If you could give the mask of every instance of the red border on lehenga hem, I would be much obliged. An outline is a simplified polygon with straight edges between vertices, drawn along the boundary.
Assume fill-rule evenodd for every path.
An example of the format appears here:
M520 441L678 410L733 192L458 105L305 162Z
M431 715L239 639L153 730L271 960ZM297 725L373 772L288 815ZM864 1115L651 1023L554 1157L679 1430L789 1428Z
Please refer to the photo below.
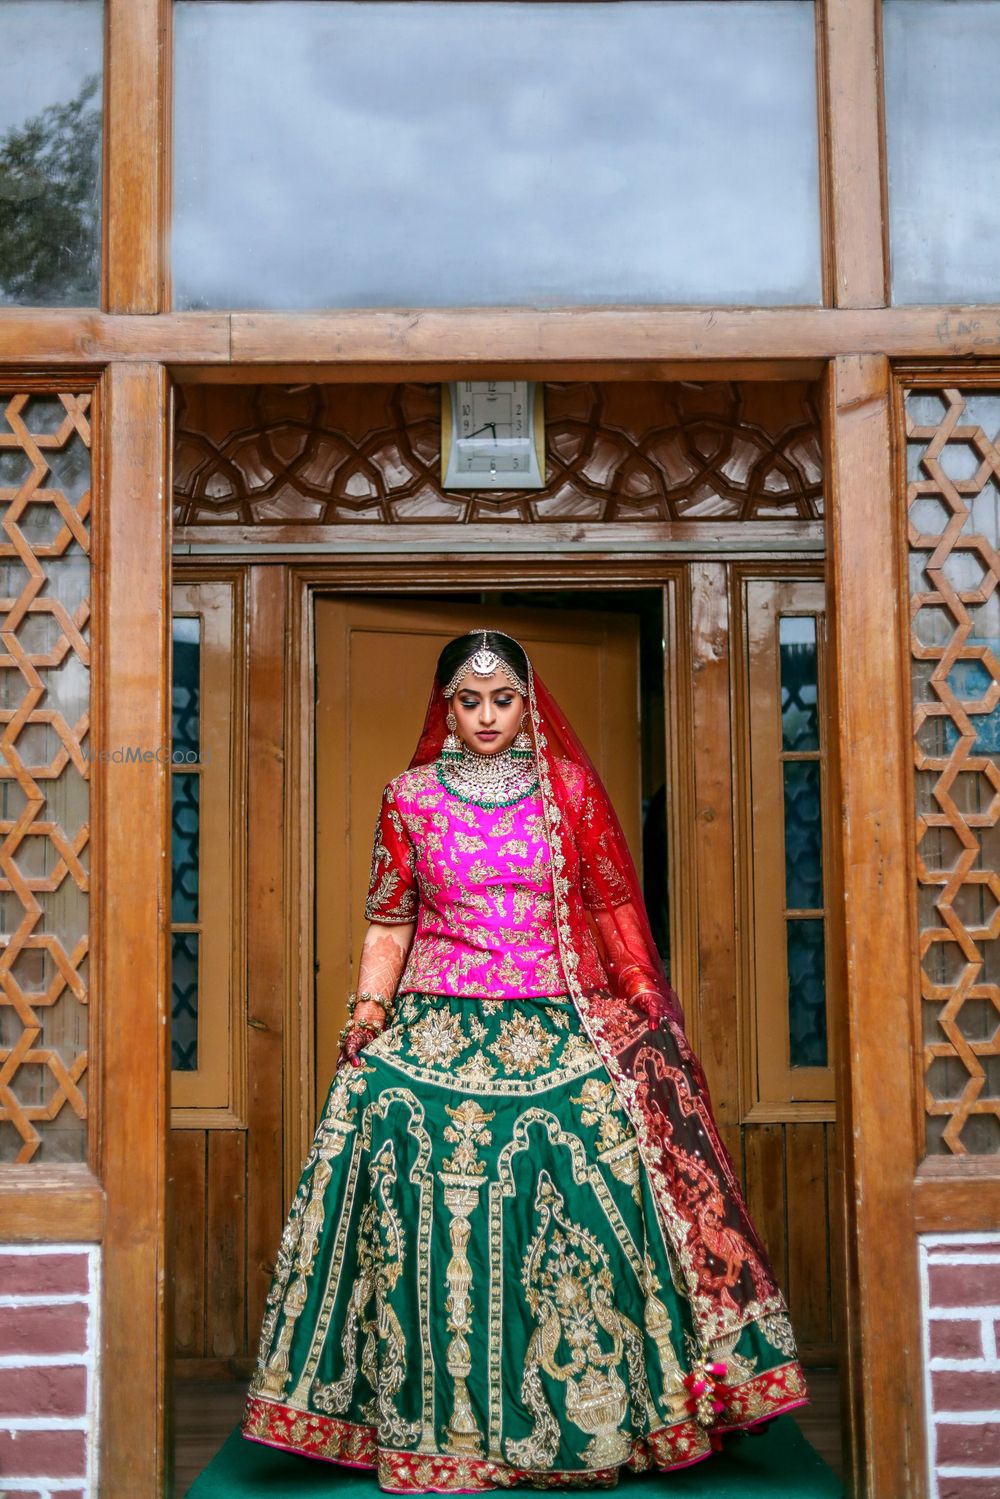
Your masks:
M525 1484L536 1487L610 1487L616 1485L619 1469L539 1471L516 1468L491 1458L378 1449L375 1428L313 1412L302 1412L269 1398L250 1395L241 1427L243 1437L268 1446L340 1465L376 1471L382 1491L397 1493L478 1493ZM630 1456L620 1466L636 1471L666 1471L690 1466L710 1458L724 1433L746 1431L808 1403L801 1366L794 1362L766 1371L728 1391L727 1418L709 1432L690 1417L661 1428L634 1443Z

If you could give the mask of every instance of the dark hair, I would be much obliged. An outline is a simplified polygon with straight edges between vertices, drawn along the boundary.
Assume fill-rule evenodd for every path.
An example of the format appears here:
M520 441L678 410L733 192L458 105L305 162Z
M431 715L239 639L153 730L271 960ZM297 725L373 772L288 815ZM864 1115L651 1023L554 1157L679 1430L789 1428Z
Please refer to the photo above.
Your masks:
M442 650L438 659L436 675L439 685L445 688L463 664L472 657L485 641L486 646L504 661L514 672L520 681L527 683L528 675L528 662L525 652L517 642L507 635L492 630L480 631L469 632L450 641Z

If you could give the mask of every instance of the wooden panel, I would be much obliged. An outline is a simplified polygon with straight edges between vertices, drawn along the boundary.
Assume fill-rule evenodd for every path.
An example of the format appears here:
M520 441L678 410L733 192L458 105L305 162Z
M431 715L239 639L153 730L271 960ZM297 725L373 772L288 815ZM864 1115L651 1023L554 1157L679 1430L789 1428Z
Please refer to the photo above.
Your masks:
M785 1125L785 1144L788 1209L787 1213L788 1259L786 1290L797 1338L806 1346L832 1343L829 1249L829 1226L827 1206L827 1172L826 1125L820 1122Z
M90 836L90 757L91 472L92 390L86 387L60 391L12 387L6 378L0 386L0 455L13 484L2 491L5 503L0 548L0 720L0 785L2 792L0 883L4 927L0 967L0 1161L76 1162L87 1158L89 892Z
M694 871L698 895L698 995L688 1009L696 1012L692 1025L710 1086L717 1119L723 1125L739 1122L739 1035L733 1000L737 987L737 958L735 925L734 822L733 804L729 651L730 624L727 569L721 562L693 563L690 570L691 622L691 662L694 679L692 752L695 760L696 867Z
M206 1136L204 1131L174 1131L170 1134L170 1218L172 1251L171 1284L173 1299L173 1346L176 1353L192 1357L201 1357L205 1350L206 1221Z
M288 380L300 383L303 366L309 366L312 378L348 383L380 376L383 366L397 372L404 361L411 378L433 371L434 377L492 376L502 371L540 378L596 376L604 367L620 378L626 369L639 378L678 377L669 367L698 361L698 380L746 376L732 364L765 361L773 378L776 363L795 362L803 379L814 375L817 361L861 351L895 358L1000 358L1000 306L862 309L529 309L277 314L180 313L112 316L84 310L0 308L0 361L27 366L100 366L108 362L158 359L183 368L187 379L206 366L263 365L272 381L279 366L288 366Z
M228 362L230 354L229 315L212 313L166 314L143 316L107 315L94 312L53 309L16 309L0 308L0 361L34 367L58 364L82 367L103 365L110 361L174 360L200 366L215 362Z
M668 367L698 361L697 379L731 379L747 373L732 364L764 361L773 377L776 361L798 365L803 379L814 375L816 361L861 351L895 358L1000 358L1000 306L856 309L625 309L374 312L287 314L180 313L113 316L82 310L0 308L0 361L28 366L99 366L111 361L145 361L154 358L182 367L189 381L200 367L263 364L272 381L279 366L286 366L297 384L306 365L314 378L349 383L380 376L383 366L397 372L404 360L412 377L433 371L434 376L493 376L503 369L537 378L596 376L600 369L647 379L675 373Z
M100 1018L100 1172L108 1198L103 1260L101 1472L102 1497L121 1499L162 1492L166 1471L164 1397L166 1374L166 1161L169 1059L168 1047L169 766L158 759L94 765L95 871L102 897L95 935L97 1013ZM169 512L166 502L168 468L165 373L158 365L111 366L104 380L100 445L104 465L95 518L97 601L95 680L97 742L104 747L169 743L168 657L169 583Z
M759 1124L744 1127L744 1142L747 1202L751 1217L762 1237L782 1289L788 1285L787 1258L785 1156L784 1126L780 1124Z
M1000 1174L995 1157L965 1157L960 1163L949 1157L930 1157L921 1164L915 1184L915 1209L918 1232L995 1230L1000 1217Z
M98 1242L104 1234L105 1194L99 1182L84 1164L58 1166L33 1165L28 1172L15 1165L0 1166L0 1222L4 1241Z
M206 1289L206 1356L226 1359L245 1353L246 1169L246 1134L238 1130L212 1130L207 1134ZM276 1152L271 1171L278 1173L279 1162Z
M819 415L812 387L801 382L781 384L552 383L545 385L546 485L539 491L445 492L441 482L441 387L437 384L271 387L189 387L178 415L174 479L176 524L331 526L382 523L647 523L652 521L734 523L819 519L822 511Z
M817 8L825 70L828 206L828 232L834 305L843 308L881 307L887 302L887 248L884 205L882 107L880 80L878 0L826 0Z
M231 314L232 360L237 363L323 362L368 365L384 360L439 364L446 360L458 376L476 365L488 370L501 362L601 360L662 362L676 359L811 358L861 353L908 357L974 354L983 357L1000 356L1000 306L939 308L837 309L717 309L703 308L434 310Z
M164 255L169 233L167 205L169 96L171 0L105 0L106 30L104 196L104 306L108 311L122 313L157 313L163 306Z
M869 1499L897 1499L901 1491L920 1499L925 1489L917 1270L913 1223L913 1177L917 1148L912 1078L913 1030L910 980L915 944L910 911L913 883L909 864L902 625L899 598L900 512L895 490L890 427L890 377L887 359L847 356L834 362L830 387L829 536L837 664L835 720L843 816L838 828L845 891L846 1033L839 1093L851 1215L853 1272L848 1290L853 1330L852 1402L862 1424L863 1448L857 1482Z
M247 964L247 1117L251 1125L247 1145L247 1318L254 1337L263 1317L264 1303L286 1207L282 1163L282 1131L284 1072L283 1049L287 996L285 880L285 651L286 631L284 570L263 567L251 569L248 593L248 637L253 643L248 691L248 791L242 814L247 820L246 960ZM294 1186L300 1161L285 1165Z

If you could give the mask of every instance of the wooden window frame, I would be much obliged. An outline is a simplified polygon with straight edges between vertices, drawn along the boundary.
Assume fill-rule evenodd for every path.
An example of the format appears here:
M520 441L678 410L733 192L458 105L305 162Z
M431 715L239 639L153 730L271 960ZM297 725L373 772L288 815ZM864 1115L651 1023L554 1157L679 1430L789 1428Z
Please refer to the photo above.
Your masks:
M825 614L821 572L804 570L799 563L783 571L737 567L734 580L736 735L736 755L743 798L738 811L741 929L755 933L751 945L758 962L752 967L746 954L741 977L740 1013L744 1034L741 1050L744 1123L835 1119L835 1027L832 1016L838 960L833 948L836 928L830 921L831 804L828 785L828 736L830 731L827 686ZM817 617L817 664L819 695L820 749L817 757L822 781L822 846L824 935L829 1048L829 1064L823 1067L791 1068L786 1051L778 1056L772 1038L788 1034L787 988L775 975L785 965L764 959L764 954L785 952L783 820L761 829L754 823L753 794L759 774L781 777L780 687L776 679L765 694L759 694L751 629L767 621L777 631L779 619L791 614ZM774 602L774 620L750 607L754 588L768 589ZM764 880L771 882L776 894L764 905L761 900L761 860L765 861ZM800 601L803 589L818 590L818 606L812 609ZM772 664L775 677L780 667L776 652ZM772 1045L761 1045L763 1036L771 1037Z
M244 1128L246 1123L245 970L242 962L244 919L242 892L244 883L246 737L239 707L245 704L244 653L237 648L245 630L244 575L238 572L186 578L179 570L173 586L172 616L198 617L201 622L200 736L205 753L199 763L199 921L170 924L172 928L199 932L198 1067L188 1072L171 1071L171 1129ZM194 773L174 768L172 775Z
M316 314L171 312L165 249L169 216L170 0L107 0L102 309L0 309L0 365L58 384L82 369L99 380L101 414L95 449L95 733L106 742L162 742L169 732L170 495L169 379L263 381L460 378L508 373L535 379L756 379L827 376L828 620L838 736L831 748L832 796L843 812L834 843L833 889L842 889L843 1011L837 1022L844 1121L841 1164L849 1213L841 1248L848 1280L848 1400L855 1411L854 1483L871 1499L926 1493L915 1235L921 1230L972 1230L1000 1217L1000 1162L919 1162L920 1127L912 1058L913 862L909 792L908 658L899 560L903 533L890 361L919 361L930 370L963 359L962 381L1000 358L1000 306L889 307L878 0L819 0L825 244L830 305L822 308L364 309ZM6 1238L100 1240L103 1247L101 1493L111 1499L162 1495L168 1479L166 1201L169 830L169 776L140 767L116 768L113 788L96 765L94 869L102 896L94 921L95 1063L91 1166L0 1171L0 1204ZM707 557L694 584L691 619L711 652L713 562ZM111 805L129 807L128 820L100 812Z

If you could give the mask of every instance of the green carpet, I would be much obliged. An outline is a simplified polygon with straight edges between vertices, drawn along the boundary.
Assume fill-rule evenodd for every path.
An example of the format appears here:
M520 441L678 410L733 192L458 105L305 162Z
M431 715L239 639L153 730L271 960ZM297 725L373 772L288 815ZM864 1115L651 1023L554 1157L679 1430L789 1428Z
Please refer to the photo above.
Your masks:
M621 1487L641 1485L650 1490L715 1499L838 1499L844 1492L838 1480L801 1433L792 1417L780 1417L761 1435L738 1438L728 1443L726 1450L693 1467L668 1474L624 1475ZM237 1428L188 1491L187 1499L297 1499L303 1495L375 1496L379 1493L374 1474L285 1453L243 1439Z

